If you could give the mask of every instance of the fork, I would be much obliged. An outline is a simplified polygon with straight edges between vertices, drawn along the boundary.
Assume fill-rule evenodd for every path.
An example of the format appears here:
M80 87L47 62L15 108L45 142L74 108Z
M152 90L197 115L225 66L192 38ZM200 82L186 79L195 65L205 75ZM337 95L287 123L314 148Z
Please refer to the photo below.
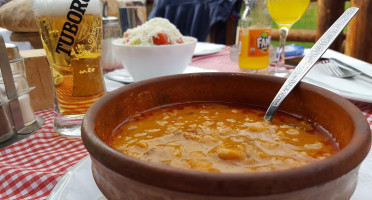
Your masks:
M351 78L361 74L362 73L358 72L344 68L339 66L331 60L327 60L329 59L320 62L324 65L331 76L342 78Z

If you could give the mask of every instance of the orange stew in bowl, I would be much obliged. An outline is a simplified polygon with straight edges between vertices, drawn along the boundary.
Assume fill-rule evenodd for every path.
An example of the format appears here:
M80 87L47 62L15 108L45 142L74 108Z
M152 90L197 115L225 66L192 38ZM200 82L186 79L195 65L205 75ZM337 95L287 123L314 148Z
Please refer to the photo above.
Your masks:
M333 137L327 131L316 125L290 115L278 112L274 118L273 122L263 121L264 110L244 105L217 103L191 103L168 106L148 111L124 121L113 133L112 137L107 143L114 148L123 153L145 161L167 165L178 168L191 169L200 171L230 173L239 173L273 171L294 168L309 164L329 157L339 151L339 146Z

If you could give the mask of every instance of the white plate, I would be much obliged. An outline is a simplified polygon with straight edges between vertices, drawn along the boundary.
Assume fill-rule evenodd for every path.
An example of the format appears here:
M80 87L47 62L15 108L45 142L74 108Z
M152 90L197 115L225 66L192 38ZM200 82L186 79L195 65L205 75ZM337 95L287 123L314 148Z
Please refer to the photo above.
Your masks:
M106 73L104 76L106 80L109 79L108 81L114 81L127 84L134 82L134 81L128 71L124 68L122 69L118 69L111 72ZM187 73L206 72L216 72L216 70L209 70L197 67L189 66L187 66L187 67L183 73Z
M112 91L121 87L125 85L125 84L115 81L107 79L109 78L104 77L105 85L107 93L108 92Z
M304 82L306 82L328 90L333 92L347 99L352 100L369 103L372 103L372 92L366 93L361 93L359 92L362 87L358 87L358 86L359 85L355 84L356 92L346 91L342 89L342 85L335 84L333 85L328 84L321 81L319 81L311 79L305 77L304 80ZM372 88L372 84L370 84L371 89ZM349 82L350 82L350 80L346 80Z
M48 200L63 200L67 199L72 200L104 200L106 199L95 184L91 170L91 161L89 156L87 156L70 169L66 175L62 178L54 188L48 198ZM372 148L365 159L360 166L358 180L356 189L353 195L350 200L370 200L372 195L372 168L369 166L372 166Z
M109 72L105 74L104 73L104 77L110 80L118 82L127 84L135 82L131 76L127 70L128 69L123 68L121 69L117 69L113 71Z
M47 199L50 200L102 200L106 199L100 191L94 181L91 169L91 160L89 156L87 156L80 161L67 172L59 181L50 194Z
M204 42L197 42L194 52L193 56L198 56L211 54L219 52L221 49L225 47L225 45L219 44L210 43Z
M313 84L331 91L335 93L348 99L363 102L372 103L372 78L367 81L367 77L363 79L357 77L345 79L346 78L339 78L331 76L327 71L324 66L314 66L308 73L303 80L306 82ZM365 62L340 53L329 49L322 57L325 58L335 58L354 67L363 72L372 76L372 64L367 63Z
M324 64L320 64L313 67L308 73L303 80L311 84L324 88L333 92L348 99L353 100L372 103L372 78L370 79L366 77L363 79L357 77L353 78L341 78L330 76L328 70Z

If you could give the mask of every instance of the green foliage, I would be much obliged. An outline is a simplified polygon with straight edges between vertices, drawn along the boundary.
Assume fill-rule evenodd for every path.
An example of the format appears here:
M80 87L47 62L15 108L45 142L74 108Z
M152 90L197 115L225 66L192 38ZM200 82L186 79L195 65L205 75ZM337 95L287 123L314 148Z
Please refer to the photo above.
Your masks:
M316 29L317 19L317 2L310 2L310 3L307 9L302 17L293 25L291 29L310 29L314 30ZM273 28L277 29L278 27L273 20L272 28Z
M294 24L291 29L307 29L316 30L317 26L317 2L310 2L308 8L304 14L299 20L299 21ZM287 44L295 43L296 45L300 45L305 47L306 48L310 48L315 44L311 42L297 42L287 41ZM346 1L345 4L345 9L349 8L350 6L350 1ZM272 41L271 44L275 46L278 46L278 41ZM278 28L274 21L272 27L273 28ZM346 32L346 28L345 27L344 32Z
M310 3L306 11L302 17L293 25L291 29L307 29L316 30L317 20L317 2L310 2ZM306 48L310 48L312 47L314 43L308 42L297 42L287 41L287 44L295 43L296 45L300 45L305 47ZM272 39L271 44L273 44L271 45L278 46L278 41L273 41ZM274 21L271 28L277 29L278 27L275 23Z
M317 2L310 2L310 3L306 11L302 17L293 25L291 29L305 29L316 30L317 26ZM312 47L314 43L310 42L299 42L287 41L287 44L295 43L296 45L300 45L305 47L306 48L310 48ZM271 44L275 46L278 46L278 41L271 40ZM346 9L350 7L350 1L346 1L345 5L345 9ZM273 21L272 26L273 29L277 29L279 27ZM244 10L244 5L242 5L242 7L241 14ZM344 31L345 33L346 31L346 27Z

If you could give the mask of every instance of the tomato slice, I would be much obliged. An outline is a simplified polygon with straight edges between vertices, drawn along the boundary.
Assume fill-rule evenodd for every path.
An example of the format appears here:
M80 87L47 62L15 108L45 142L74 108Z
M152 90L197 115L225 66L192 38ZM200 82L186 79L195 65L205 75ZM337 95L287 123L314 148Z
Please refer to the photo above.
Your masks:
M179 44L182 44L183 43L183 39L181 38L179 38L175 41Z
M155 45L168 45L173 43L169 40L169 39L167 34L165 33L157 33L157 35L156 36L152 36L152 39Z

